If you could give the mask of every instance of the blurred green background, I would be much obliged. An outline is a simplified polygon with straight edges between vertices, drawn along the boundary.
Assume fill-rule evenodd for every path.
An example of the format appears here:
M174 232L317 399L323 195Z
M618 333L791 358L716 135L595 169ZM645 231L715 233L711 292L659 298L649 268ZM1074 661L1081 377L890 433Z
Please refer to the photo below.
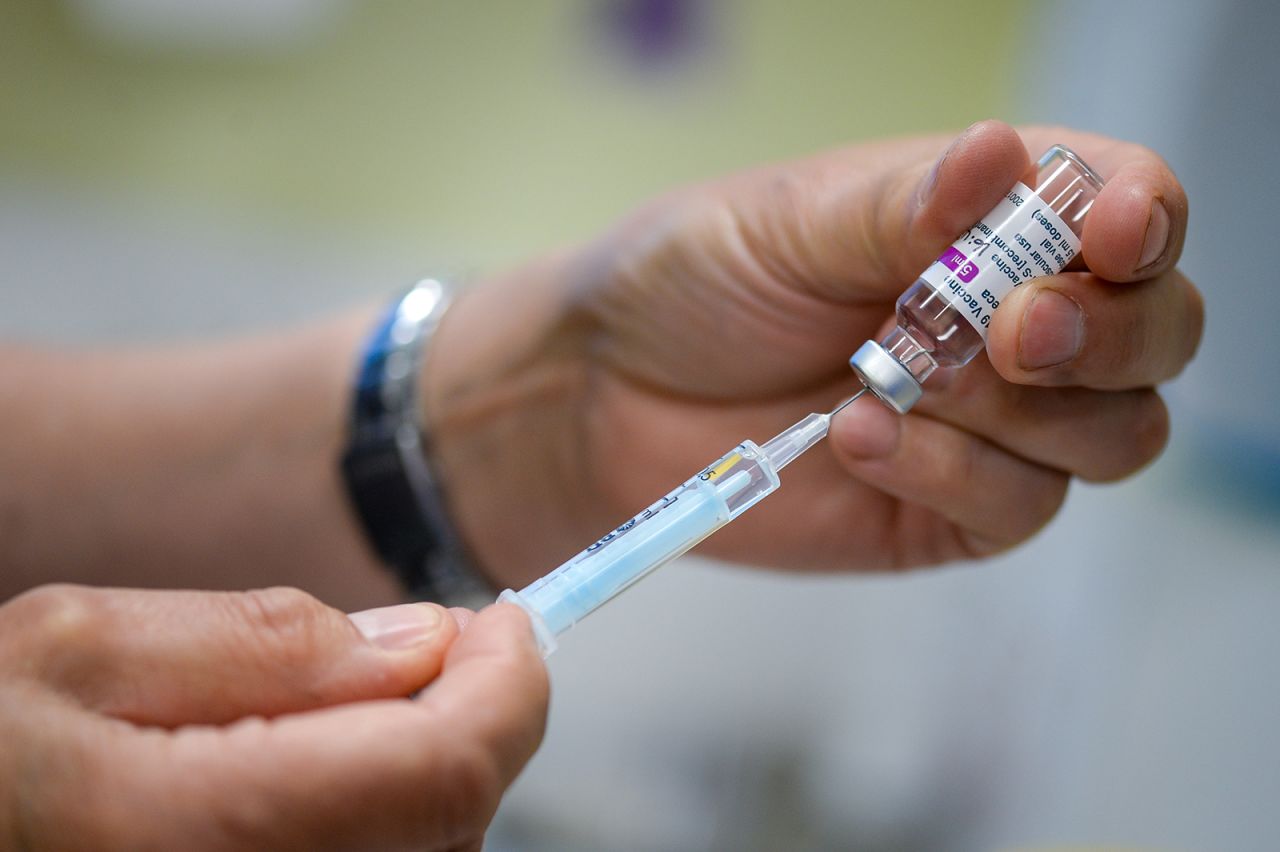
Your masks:
M247 216L425 245L452 258L488 264L510 262L564 240L583 237L639 200L672 185L860 139L923 130L959 128L983 116L1012 117L1013 51L972 47L1013 44L1027 6L1008 0L983 4L982 13L946 0L925 3L777 2L769 0L689 4L693 45L642 67L628 61L606 24L609 4L587 0L493 0L489 2L368 2L334 6L302 36L254 46L121 34L84 10L98 5L28 0L4 0L0 42L0 170L202 206Z

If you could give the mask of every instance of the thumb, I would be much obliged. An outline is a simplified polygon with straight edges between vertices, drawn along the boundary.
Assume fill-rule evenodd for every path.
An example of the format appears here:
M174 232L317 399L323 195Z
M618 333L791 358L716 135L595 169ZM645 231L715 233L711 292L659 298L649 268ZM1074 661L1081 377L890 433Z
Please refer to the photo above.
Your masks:
M913 169L905 169L891 185L881 207L885 212L880 222L878 246L888 249L884 265L894 273L895 283L909 283L950 244L996 205L1016 181L1030 179L1032 167L1026 148L1017 132L1010 125L989 119L970 126L946 148L925 174L917 180Z
M354 701L409 695L434 679L459 629L448 611L431 604L407 604L347 615L296 589L278 588L236 593L100 589L72 586L49 586L30 592L0 609L3 627L23 636L26 670L95 711L138 723L171 726L192 723L220 723L251 715L271 716Z
M821 155L795 165L755 175L757 192L743 192L737 220L760 233L747 233L749 245L769 246L783 255L769 259L772 266L784 268L801 288L839 303L892 300L955 239L994 207L1015 181L1029 176L1031 165L1026 148L1017 132L1007 124L992 120L975 123L948 144L946 137L924 137L858 146Z

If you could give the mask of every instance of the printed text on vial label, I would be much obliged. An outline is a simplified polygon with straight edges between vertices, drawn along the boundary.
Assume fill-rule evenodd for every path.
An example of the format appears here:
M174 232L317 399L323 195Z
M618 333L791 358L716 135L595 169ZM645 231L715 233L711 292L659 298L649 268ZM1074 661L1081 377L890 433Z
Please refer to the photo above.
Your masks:
M921 275L952 304L985 339L993 312L1012 289L1033 278L1056 274L1079 252L1080 242L1075 233L1024 184L1018 182L990 213L967 231Z

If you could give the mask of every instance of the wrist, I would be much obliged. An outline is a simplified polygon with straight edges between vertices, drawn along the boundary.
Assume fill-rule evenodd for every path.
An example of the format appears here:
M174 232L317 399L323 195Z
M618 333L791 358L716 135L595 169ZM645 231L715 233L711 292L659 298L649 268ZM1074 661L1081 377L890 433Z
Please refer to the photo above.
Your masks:
M588 371L587 332L570 306L572 253L562 251L470 287L459 294L437 332L422 375L423 420L451 518L478 569L495 587L520 586L571 548L577 532L573 527L575 484L581 480L584 395Z

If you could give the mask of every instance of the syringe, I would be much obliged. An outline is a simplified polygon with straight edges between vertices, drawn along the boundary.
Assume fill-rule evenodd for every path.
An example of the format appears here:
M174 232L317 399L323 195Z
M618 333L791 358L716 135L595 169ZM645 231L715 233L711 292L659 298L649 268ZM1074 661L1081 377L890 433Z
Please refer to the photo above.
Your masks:
M498 600L518 604L530 614L544 656L556 649L555 637L651 571L682 554L780 487L779 470L826 436L832 416L867 390L902 415L922 397L922 384L937 367L961 367L983 349L993 312L1014 288L1036 278L1060 272L1080 251L1084 221L1102 187L1102 179L1068 148L1054 145L1037 162L1029 184L1015 183L996 206L931 264L897 302L897 325L882 342L867 341L849 361L865 387L828 414L811 414L760 447L748 440L522 592L504 591Z
M828 413L812 413L762 445L746 440L631 519L623 523L559 567L520 591L505 590L498 601L517 604L529 614L544 657L557 648L556 637L650 572L681 555L780 487L779 471L826 436L833 416L864 393L864 387Z

